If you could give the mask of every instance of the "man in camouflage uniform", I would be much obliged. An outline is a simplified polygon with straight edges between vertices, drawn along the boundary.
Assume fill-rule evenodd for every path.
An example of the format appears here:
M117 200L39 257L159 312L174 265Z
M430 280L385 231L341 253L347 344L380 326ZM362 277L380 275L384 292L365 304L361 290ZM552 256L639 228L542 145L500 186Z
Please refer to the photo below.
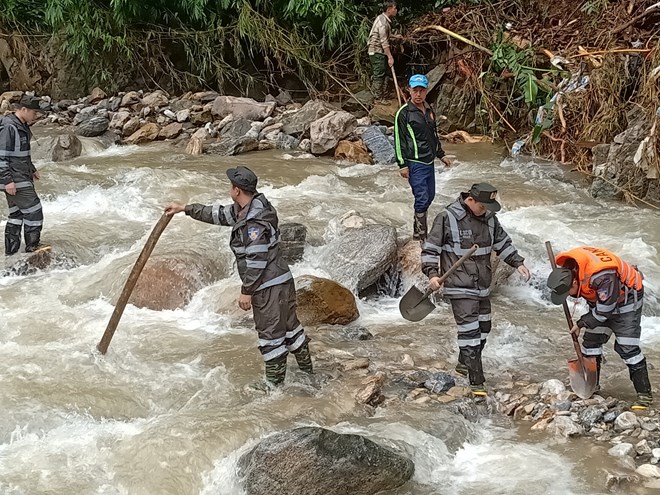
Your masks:
M391 51L390 45L391 31L391 20L397 13L397 5L395 1L388 0L383 3L383 11L375 20L370 31L368 39L368 53L372 67L372 92L374 99L380 101L384 99L387 87L387 78L394 61Z
M286 262L282 258L279 245L280 239L277 212L263 194L257 192L257 176L248 168L240 166L226 170L231 184L230 194L234 204L226 206L193 204L185 205L172 203L166 207L166 214L171 215L182 212L196 220L232 228L230 246L236 258L238 272L242 282L239 306L246 311L252 308L259 341L259 349L265 362L265 377L268 385L281 385L285 378L288 352L293 353L301 370L310 373L314 372L307 338L296 313L296 295L293 277Z

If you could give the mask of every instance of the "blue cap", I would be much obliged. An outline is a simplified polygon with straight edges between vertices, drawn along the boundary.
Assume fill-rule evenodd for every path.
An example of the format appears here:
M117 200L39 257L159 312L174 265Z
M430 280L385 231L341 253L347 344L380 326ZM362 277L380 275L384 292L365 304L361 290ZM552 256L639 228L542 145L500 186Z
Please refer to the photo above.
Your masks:
M428 88L428 80L426 76L424 75L419 74L415 74L410 78L409 83L410 88L420 87L427 88Z

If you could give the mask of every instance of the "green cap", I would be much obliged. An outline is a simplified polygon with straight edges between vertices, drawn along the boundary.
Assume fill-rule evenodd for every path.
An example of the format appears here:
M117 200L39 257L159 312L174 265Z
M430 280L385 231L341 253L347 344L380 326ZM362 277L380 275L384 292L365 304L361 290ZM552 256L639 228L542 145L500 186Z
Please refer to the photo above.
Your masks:
M566 268L557 267L552 270L547 280L547 285L551 290L551 300L553 304L560 305L566 301L573 283L573 275L571 270Z
M480 183L472 185L472 186L469 192L469 196L481 203L490 211L495 212L499 211L501 207L500 203L496 201L497 193L497 189L489 183Z

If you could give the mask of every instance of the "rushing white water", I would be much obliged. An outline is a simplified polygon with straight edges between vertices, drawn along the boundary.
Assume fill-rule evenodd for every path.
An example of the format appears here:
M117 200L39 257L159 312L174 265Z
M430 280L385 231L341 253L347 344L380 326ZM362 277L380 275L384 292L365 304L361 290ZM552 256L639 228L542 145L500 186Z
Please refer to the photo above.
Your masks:
M342 164L297 154L263 153L234 158L190 157L164 145L97 150L68 163L38 163L43 178L39 186L46 216L44 238L74 258L78 266L0 278L0 494L241 494L235 463L242 452L269 433L299 425L315 424L344 432L355 432L405 451L416 463L415 477L395 494L603 493L604 469L612 466L603 449L580 441L562 442L509 424L483 420L473 423L442 408L411 404L380 408L372 418L353 402L356 380L340 376L318 391L305 386L295 368L291 370L286 388L267 397L252 396L242 388L259 377L262 369L251 321L227 303L239 287L228 247L228 230L176 217L162 236L156 253L190 253L211 258L230 275L201 290L183 310L157 312L128 306L107 357L93 353L113 309L113 304L149 231L169 200L204 202L228 201L226 167L244 162L260 175L260 189L276 205L281 219L306 224L310 243L303 261L292 267L295 274L325 275L319 264L325 229L331 219L352 209L375 221L396 226L401 237L409 234L412 204L409 188L392 167ZM596 201L565 178L557 166L546 163L501 161L489 145L450 148L461 161L451 170L438 171L434 214L474 182L487 180L498 186L504 207L499 217L535 275L526 285L515 274L494 299L494 329L484 356L489 384L525 376L537 379L565 376L565 362L572 350L561 311L549 303L542 285L549 271L543 241L552 240L556 251L587 243L610 248L643 270L647 289L643 336L644 351L652 363L660 356L660 254L660 224L656 212ZM399 317L396 298L360 300L360 320L376 337L368 342L347 342L335 338L329 329L309 330L322 353L368 356L376 363L400 362L405 352L418 363L453 362L455 351L454 327L446 304L418 325ZM627 398L633 396L626 369L609 345L604 375L605 392ZM316 367L332 373L327 360L320 358ZM658 384L659 373L651 371L651 380Z

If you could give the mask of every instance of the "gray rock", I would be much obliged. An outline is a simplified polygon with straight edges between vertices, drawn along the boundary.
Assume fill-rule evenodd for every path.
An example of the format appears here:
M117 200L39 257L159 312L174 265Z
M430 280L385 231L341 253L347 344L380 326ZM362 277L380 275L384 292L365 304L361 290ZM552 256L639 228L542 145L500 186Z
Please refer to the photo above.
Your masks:
M330 242L325 248L321 263L321 267L329 273L333 279L355 292L359 293L377 282L379 278L389 270L397 260L397 238L396 231L393 227L384 225L369 225L362 228L348 229L344 234Z
M584 430L582 426L572 421L569 417L565 416L557 416L554 420L550 425L550 427L556 435L562 437L567 438L580 435L584 433Z
M299 137L307 135L310 129L311 123L328 114L338 109L328 103L318 100L310 100L299 110L287 113L282 116L281 121L284 124L282 128L283 133Z
M614 492L620 491L626 487L639 483L639 477L633 475L617 474L608 473L606 480L606 487L609 491Z
M342 111L329 112L330 113L311 123L310 128L311 152L315 154L322 154L334 149L338 142L348 136L357 127L357 120L352 114Z
M604 408L600 406L591 406L579 412L579 419L581 424L587 429L591 428L602 419L604 412Z
M356 93L342 104L342 107L345 111L353 113L353 112L368 111L369 107L373 104L374 98L372 94L369 90L363 90Z
M77 134L86 137L94 137L98 136L102 134L108 129L110 122L106 116L102 116L98 115L85 120L79 124L76 130Z
M643 464L636 469L637 473L647 478L660 478L660 469L658 466L649 464Z
M641 425L641 428L646 431L651 432L655 431L658 429L658 425L656 423L648 421L642 421L644 420L640 421Z
M451 388L455 386L455 381L453 377L449 374L444 372L437 372L424 382L424 387L430 391L434 393L439 394L447 391Z
M109 127L115 129L121 129L131 117L129 111L117 111L113 116L110 122Z
M162 112L164 116L171 120L176 120L177 116L176 113L169 109L166 109Z
M242 118L232 120L227 123L222 127L221 136L223 137L236 138L240 138L247 135L248 132L252 129L250 121Z
M340 332L346 339L351 340L362 341L369 340L373 339L373 335L366 327L353 326L347 327L342 327Z
M285 106L291 103L292 103L293 100L291 95L288 91L284 90L281 90L275 98L277 104L281 106Z
M638 455L647 455L652 454L652 450L647 440L644 439L639 442L635 445L635 451L636 451Z
M652 456L655 458L660 459L660 448L653 448L652 451Z
M639 427L639 421L636 415L633 412L627 411L620 414L616 419L614 423L616 431L623 431Z
M275 141L275 147L280 150L288 151L297 149L300 143L300 140L292 136L280 132L277 137Z
M191 112L189 117L192 124L200 126L213 121L213 114L209 111L204 110L200 111Z
M68 134L66 135L61 135L55 138L51 152L51 157L52 161L57 162L72 159L81 155L82 149L82 144L76 135Z
M571 408L572 403L569 401L560 401L554 404L554 406L556 411L569 411Z
M209 144L206 150L207 153L225 156L231 156L257 150L260 144L254 139L244 137L238 138L233 138L229 137L227 138L223 138L216 142Z
M122 98L116 96L112 96L108 101L107 109L112 112L117 112L119 109L121 105Z
M195 107L195 102L191 100L185 99L177 99L170 102L169 106L176 114L184 110L189 110L189 112L194 105Z
M304 252L307 230L307 229L304 225L297 223L284 223L279 226L280 232L280 252L284 260L288 263L294 263L302 259Z
M379 128L379 126L369 126L362 132L362 139L373 156L375 163L390 164L396 161L394 148L387 137Z
M414 464L407 458L358 435L339 434L323 428L305 427L273 435L263 440L249 452L243 455L239 461L239 470L242 477L247 495L299 494L312 495L372 495L385 490L391 490L402 485L411 478L414 472Z
M141 128L141 119L136 116L129 119L124 125L122 129L122 136L129 136Z
M77 102L74 100L70 100L64 99L66 100L61 100L59 101L53 106L54 110L58 111L62 111L66 110L71 106L76 105Z
M72 124L76 126L80 124L84 121L89 119L97 113L98 109L95 106L83 107L74 117Z
M167 96L162 90L157 90L153 92L146 95L142 98L142 103L147 106L152 107L163 107L168 105L169 100Z
M133 91L129 91L131 92L126 93L122 98L120 106L123 107L130 106L139 103L141 100L140 96L137 92Z
M566 391L564 384L560 381L556 379L550 379L542 384L540 395L557 395L561 393Z
M633 445L629 443L624 442L614 446L608 450L608 455L615 457L620 457L632 455L636 451Z
M610 410L605 413L603 417L603 422L608 423L613 423L616 419L621 413L621 411L617 410Z
M275 107L275 103L261 103L249 98L226 96L219 96L214 100L211 112L215 116L222 118L228 115L233 114L236 119L244 119L252 121L259 120L263 120L272 114Z

